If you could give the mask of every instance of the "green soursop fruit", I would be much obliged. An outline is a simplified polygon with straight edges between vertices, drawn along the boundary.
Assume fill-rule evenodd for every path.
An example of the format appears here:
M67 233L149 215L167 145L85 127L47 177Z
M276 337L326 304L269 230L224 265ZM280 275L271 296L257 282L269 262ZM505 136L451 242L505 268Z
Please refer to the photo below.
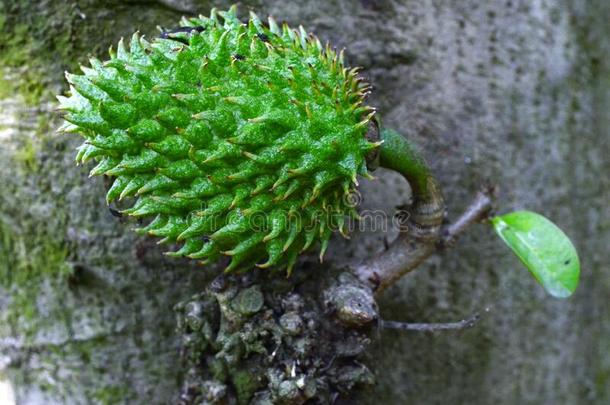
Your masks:
M132 216L154 218L141 232L161 237L163 242L182 245L172 255L189 257L210 263L225 255L233 258L226 270L271 267L292 269L298 254L319 241L322 258L333 229L342 231L346 216L356 215L347 197L357 187L357 175L368 175L364 156L379 145L364 138L375 110L363 104L368 87L358 76L356 69L345 69L342 56L300 28L279 27L272 18L266 26L254 13L246 24L237 18L235 7L225 12L212 10L210 17L183 18L180 27L148 42L136 33L132 37L128 49L121 40L115 53L111 48L109 61L90 60L91 67L81 67L83 75L65 74L70 85L70 97L58 97L67 122L62 127L63 131L80 133L86 140L78 149L76 160L81 164L91 159L99 162L90 174L111 176L115 180L107 193L107 202L134 196L134 205L123 212Z

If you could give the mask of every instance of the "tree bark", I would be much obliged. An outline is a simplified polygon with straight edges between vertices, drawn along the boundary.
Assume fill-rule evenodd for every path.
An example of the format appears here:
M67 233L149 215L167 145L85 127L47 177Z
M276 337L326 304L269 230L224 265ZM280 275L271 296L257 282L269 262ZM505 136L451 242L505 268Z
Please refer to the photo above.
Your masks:
M379 304L382 319L407 322L451 322L491 309L472 329L430 333L380 329L371 354L371 367L377 374L377 387L361 403L419 404L450 403L608 403L610 399L610 279L607 275L610 234L610 25L610 4L604 0L475 1L321 0L298 2L259 0L242 2L240 10L245 17L248 8L311 31L345 51L349 65L362 67L374 87L369 104L378 107L386 126L393 127L420 146L442 187L450 219L455 219L480 187L488 181L498 185L498 212L522 208L538 211L555 221L574 241L582 260L581 284L573 297L566 301L549 298L486 226L475 226L453 249L435 254L411 275L384 291ZM73 167L74 148L80 141L54 132L59 124L52 95L65 90L63 70L74 70L92 54L103 58L109 46L136 30L153 37L156 25L172 27L183 14L207 14L212 4L204 0L33 2L2 0L0 14L0 367L13 385L19 404L110 403L173 403L180 391L181 372L173 305L204 289L216 270L182 260L165 258L152 239L134 235L132 222L113 216L104 203L104 179L87 179L88 168ZM377 255L397 232L388 221L355 233L350 240L334 239L329 248L329 260L336 265ZM361 210L379 211L391 217L396 206L409 202L409 189L400 176L379 170L376 181L363 181ZM226 9L230 2L220 1L212 5Z

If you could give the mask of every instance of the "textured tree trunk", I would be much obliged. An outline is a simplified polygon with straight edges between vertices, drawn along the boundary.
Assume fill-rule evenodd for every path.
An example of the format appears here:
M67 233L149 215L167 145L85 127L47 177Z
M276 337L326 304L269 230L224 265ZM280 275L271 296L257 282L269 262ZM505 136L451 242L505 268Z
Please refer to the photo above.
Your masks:
M438 254L412 274L384 292L379 304L383 319L417 322L454 321L489 307L481 322L466 331L429 334L379 329L370 362L379 382L369 397L358 399L358 403L420 404L425 403L515 403L602 404L610 402L610 278L608 274L610 232L610 4L605 0L466 1L320 0L301 2L261 0L242 3L241 14L250 6L261 16L270 14L295 26L299 24L340 48L346 46L348 63L361 66L375 88L369 103L378 107L386 125L396 128L421 147L442 184L450 217L456 216L483 182L490 181L500 186L498 212L526 208L542 212L560 225L573 239L582 257L582 281L577 293L568 301L549 299L484 225L474 228L454 249ZM165 258L152 240L134 235L132 223L112 215L104 203L104 179L87 179L87 168L73 166L75 139L53 132L58 125L52 94L66 90L62 70L73 70L91 54L103 57L107 47L136 30L153 37L156 25L172 27L182 14L207 14L211 5L205 1L0 1L0 368L13 385L19 404L110 403L172 403L178 396L182 374L173 305L204 289L215 272L187 261ZM379 170L378 180L364 183L362 209L388 212L409 200L408 186L397 176ZM377 253L397 230L369 229L347 241L335 238L328 252L335 265ZM226 8L230 3L221 0L214 6Z

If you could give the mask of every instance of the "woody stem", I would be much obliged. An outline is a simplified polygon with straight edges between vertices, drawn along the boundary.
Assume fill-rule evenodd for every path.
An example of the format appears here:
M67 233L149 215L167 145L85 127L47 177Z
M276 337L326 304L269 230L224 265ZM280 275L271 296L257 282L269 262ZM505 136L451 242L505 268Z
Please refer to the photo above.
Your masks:
M404 137L392 130L382 130L381 137L384 142L380 147L379 164L383 167L394 170L402 174L411 186L413 198L406 225L397 238L386 251L377 256L367 260L352 269L355 275L377 292L382 291L419 265L440 247L449 245L470 225L486 217L491 208L491 190L481 191L471 206L452 226L442 227L445 208L444 202L440 188L424 159Z

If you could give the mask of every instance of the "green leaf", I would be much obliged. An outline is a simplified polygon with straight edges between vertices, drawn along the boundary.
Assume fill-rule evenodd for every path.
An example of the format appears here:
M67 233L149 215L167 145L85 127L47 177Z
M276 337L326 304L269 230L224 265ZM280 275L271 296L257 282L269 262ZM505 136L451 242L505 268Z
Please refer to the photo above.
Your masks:
M491 221L500 238L509 246L548 293L559 298L566 298L574 292L579 282L580 264L577 252L570 240L556 225L542 215L528 211L517 211L505 215L493 217Z

